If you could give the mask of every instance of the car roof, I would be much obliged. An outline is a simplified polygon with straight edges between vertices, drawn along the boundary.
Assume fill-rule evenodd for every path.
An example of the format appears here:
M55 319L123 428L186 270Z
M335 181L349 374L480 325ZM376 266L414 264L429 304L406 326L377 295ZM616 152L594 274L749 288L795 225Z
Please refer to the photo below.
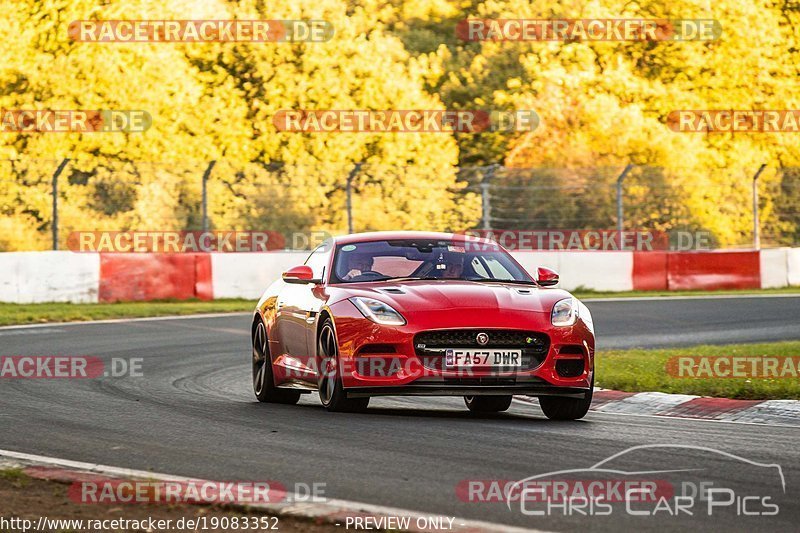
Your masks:
M333 238L335 244L346 244L387 240L417 239L428 240L462 240L467 239L471 242L475 243L496 244L494 241L466 233L425 232L421 231L381 231L379 232L370 232L360 233L338 236Z

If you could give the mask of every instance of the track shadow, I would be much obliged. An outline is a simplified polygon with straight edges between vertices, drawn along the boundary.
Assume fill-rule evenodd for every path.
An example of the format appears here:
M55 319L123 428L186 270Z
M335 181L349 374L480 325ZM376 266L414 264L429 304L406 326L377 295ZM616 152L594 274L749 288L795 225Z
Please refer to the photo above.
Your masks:
M543 414L534 412L530 413L506 412L498 413L471 413L465 406L463 410L444 408L398 407L370 406L366 411L353 413L328 413L320 403L301 403L296 405L264 404L257 402L252 402L248 404L260 409L267 405L279 407L284 413L290 409L295 409L331 417L343 417L365 419L382 417L395 418L441 419L471 421L520 421L551 424L591 424L589 420L565 421L549 420Z

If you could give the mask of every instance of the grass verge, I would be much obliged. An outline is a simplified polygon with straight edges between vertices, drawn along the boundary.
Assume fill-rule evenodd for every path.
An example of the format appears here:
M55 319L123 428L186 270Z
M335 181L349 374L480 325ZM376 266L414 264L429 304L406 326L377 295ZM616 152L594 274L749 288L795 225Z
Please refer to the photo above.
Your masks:
M677 356L748 356L758 357L769 356L800 356L800 341L719 346L701 346L689 348L646 350L642 349L626 350L611 350L599 352L596 359L596 386L630 392L647 392L652 391L742 399L800 399L800 378L797 373L789 373L780 378L739 378L675 377L667 371L667 364L670 359ZM695 374L703 373L696 367Z
M206 313L235 312L251 312L255 306L255 301L240 299L220 299L211 301L189 300L176 301L170 300L89 304L54 303L32 304L20 304L0 303L0 326L9 325L56 322L63 322L125 318L166 316L167 315L186 315Z

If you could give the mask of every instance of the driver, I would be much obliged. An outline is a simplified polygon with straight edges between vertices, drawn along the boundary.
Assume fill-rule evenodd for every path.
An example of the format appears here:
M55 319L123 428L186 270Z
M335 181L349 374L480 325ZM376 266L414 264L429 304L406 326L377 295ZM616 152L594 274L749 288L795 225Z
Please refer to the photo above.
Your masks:
M371 256L364 254L353 254L347 258L348 272L343 278L343 280L350 280L361 275L365 272L371 271L374 261Z
M463 271L463 263L464 259L463 254L452 253L447 255L445 258L445 267L442 271L441 276L442 279L457 279L462 277Z

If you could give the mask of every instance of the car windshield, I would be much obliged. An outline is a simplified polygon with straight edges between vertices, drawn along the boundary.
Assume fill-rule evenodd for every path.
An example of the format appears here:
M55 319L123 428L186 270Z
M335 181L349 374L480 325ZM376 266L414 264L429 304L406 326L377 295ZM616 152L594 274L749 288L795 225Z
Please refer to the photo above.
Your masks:
M350 283L374 281L426 279L454 279L474 281L499 281L525 283L534 283L530 277L509 255L497 245L462 241L405 239L345 244L337 246L331 283Z

